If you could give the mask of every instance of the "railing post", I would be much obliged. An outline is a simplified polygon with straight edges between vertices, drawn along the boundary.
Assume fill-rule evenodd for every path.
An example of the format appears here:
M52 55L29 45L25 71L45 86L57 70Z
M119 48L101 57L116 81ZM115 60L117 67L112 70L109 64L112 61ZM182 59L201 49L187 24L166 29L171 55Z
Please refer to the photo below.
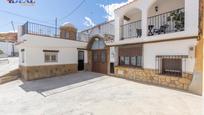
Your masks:
M25 34L28 34L28 22L29 24L28 20L25 25Z

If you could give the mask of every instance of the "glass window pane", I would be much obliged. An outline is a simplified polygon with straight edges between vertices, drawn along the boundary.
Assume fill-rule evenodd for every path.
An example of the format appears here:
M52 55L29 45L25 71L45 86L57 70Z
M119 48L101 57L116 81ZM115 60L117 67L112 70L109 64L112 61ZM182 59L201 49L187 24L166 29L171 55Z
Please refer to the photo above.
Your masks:
M142 56L137 56L137 66L140 66L138 67L142 66Z
M52 62L56 62L57 61L56 56L57 55L52 55L51 58Z
M93 42L92 49L104 49L105 48L105 44L103 40L95 38L97 39Z
M129 57L125 57L125 65L129 65L130 64L129 61L130 63Z
M120 64L123 65L124 65L124 60L125 60L123 56L121 56L120 59Z
M102 63L106 63L106 53L107 52L103 51L101 53L101 59Z
M58 53L54 52L45 52L44 57L45 62L57 62L57 59Z
M131 57L131 65L136 66L136 57Z
M45 55L45 62L49 62L50 60L50 56L46 54Z
M79 51L78 56L78 60L84 60L84 52L83 51Z

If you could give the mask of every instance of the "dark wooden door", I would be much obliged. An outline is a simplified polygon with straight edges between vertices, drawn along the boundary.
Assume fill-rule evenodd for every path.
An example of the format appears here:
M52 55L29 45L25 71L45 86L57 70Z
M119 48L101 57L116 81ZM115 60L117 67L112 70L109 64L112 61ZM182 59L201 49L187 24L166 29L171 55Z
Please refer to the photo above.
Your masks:
M79 71L83 71L84 69L84 51L79 51L78 54L78 69Z
M107 57L106 50L93 50L92 53L93 54L92 57L93 55L92 62L92 68L93 72L101 73L106 74L107 74Z

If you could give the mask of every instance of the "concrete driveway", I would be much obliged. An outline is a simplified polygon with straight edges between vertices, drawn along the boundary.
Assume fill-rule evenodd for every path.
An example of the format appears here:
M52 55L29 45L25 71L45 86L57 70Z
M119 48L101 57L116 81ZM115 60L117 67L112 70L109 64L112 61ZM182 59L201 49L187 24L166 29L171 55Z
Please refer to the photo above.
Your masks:
M26 82L19 80L14 81L0 86L0 114L5 115L202 115L203 99L199 96L187 93L160 87L142 84L122 79L112 77L100 74L88 72L82 72L66 76L65 76L46 79L34 81Z

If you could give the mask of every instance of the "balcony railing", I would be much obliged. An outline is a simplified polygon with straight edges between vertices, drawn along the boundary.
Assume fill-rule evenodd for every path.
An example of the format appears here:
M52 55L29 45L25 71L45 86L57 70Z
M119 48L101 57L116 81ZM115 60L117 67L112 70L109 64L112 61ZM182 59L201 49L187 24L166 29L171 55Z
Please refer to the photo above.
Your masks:
M131 38L136 37L138 38L142 36L141 21L140 19L139 21L137 21L127 24L121 26L121 37L122 41L123 39L127 39Z
M60 34L60 29L50 26L48 26L40 24L30 22L26 22L22 27L22 35L27 34L37 35L41 36L52 37L61 37L59 36Z
M149 17L148 18L148 36L150 36L162 34L177 32L184 31L185 27L185 12L184 8L179 8L181 9L178 9L167 12L157 15ZM121 40L125 39L134 38L139 38L142 36L141 21L141 20L127 24L121 26Z
M175 32L184 31L185 19L185 15L184 8L180 8L182 9L178 9L161 14L154 16L148 18L148 36L152 36L154 35L170 33Z

